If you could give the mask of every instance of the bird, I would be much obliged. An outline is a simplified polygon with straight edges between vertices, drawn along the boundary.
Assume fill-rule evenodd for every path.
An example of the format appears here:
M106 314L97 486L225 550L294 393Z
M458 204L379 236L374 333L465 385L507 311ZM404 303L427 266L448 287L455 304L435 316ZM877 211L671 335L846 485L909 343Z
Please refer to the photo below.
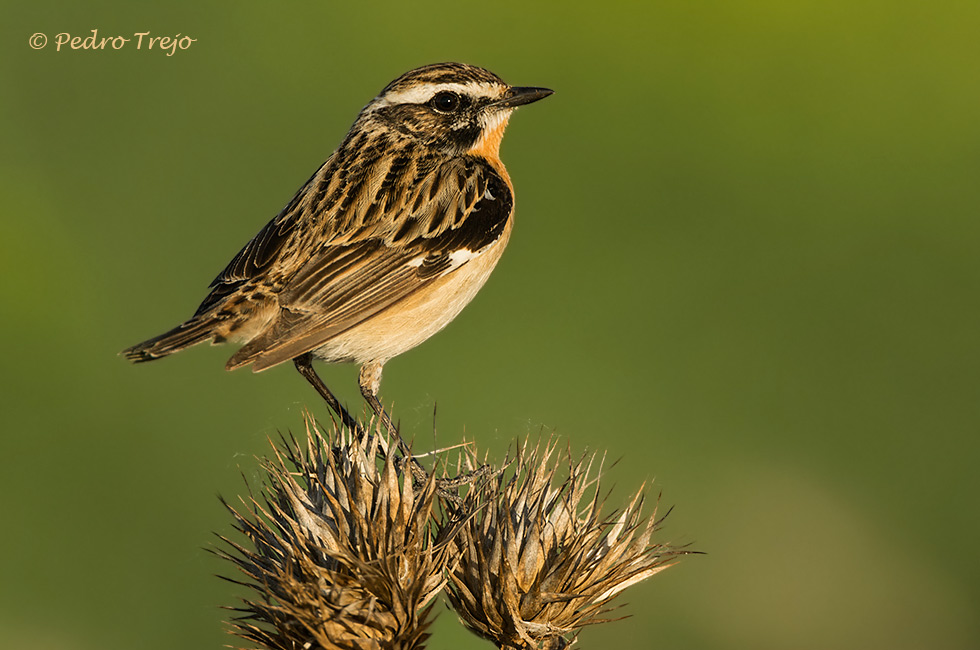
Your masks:
M510 85L485 68L450 61L416 68L391 81L360 112L343 141L276 216L252 238L209 285L210 290L192 317L171 330L122 351L126 358L137 363L155 360L205 342L242 344L225 365L228 370L249 366L256 372L290 361L349 427L354 421L313 369L312 361L359 364L358 386L364 399L391 432L395 430L378 397L384 363L420 344L452 321L485 283L508 243L514 223L514 188L498 150L513 110L554 94L549 88Z

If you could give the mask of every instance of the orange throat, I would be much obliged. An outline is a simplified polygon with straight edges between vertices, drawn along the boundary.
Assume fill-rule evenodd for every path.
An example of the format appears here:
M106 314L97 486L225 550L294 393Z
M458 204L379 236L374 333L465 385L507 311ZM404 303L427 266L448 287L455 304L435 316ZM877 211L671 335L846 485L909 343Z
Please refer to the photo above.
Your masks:
M494 116L477 141L467 152L468 154L481 156L495 163L499 163L499 150L502 138L510 117L510 111L502 111Z

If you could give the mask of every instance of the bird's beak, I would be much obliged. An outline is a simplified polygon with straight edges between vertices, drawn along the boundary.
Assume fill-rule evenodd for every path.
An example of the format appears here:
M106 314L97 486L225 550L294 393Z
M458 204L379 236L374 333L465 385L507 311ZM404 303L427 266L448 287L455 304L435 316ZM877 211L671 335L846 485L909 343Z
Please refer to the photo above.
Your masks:
M534 87L511 87L502 99L498 100L491 105L496 108L513 108L532 103L551 95L554 91L546 88Z

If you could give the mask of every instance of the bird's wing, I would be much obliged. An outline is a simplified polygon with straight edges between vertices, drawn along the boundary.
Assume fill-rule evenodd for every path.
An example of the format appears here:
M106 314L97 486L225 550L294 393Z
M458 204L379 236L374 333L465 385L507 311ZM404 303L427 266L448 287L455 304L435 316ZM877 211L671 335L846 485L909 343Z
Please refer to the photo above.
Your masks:
M281 258L283 251L305 217L304 200L316 180L330 165L332 157L300 189L278 215L263 227L239 252L209 285L211 290L197 309L195 316L199 316L221 305L226 297L236 294L240 289L269 272Z
M324 342L411 295L453 270L500 238L513 209L513 199L508 184L491 166L480 164L473 168L460 163L448 178L446 168L434 168L419 182L408 184L414 191L398 194L375 191L373 202L339 200L340 213L325 225L333 229L326 242L286 282L278 294L280 314L266 330L239 350L227 364L229 369L254 362L254 370L262 370L319 347ZM371 211L380 211L378 217L370 217ZM406 187L395 182L391 187Z
M387 135L361 131L347 139L298 191L282 211L253 237L210 284L210 291L194 315L199 316L224 305L227 298L237 298L253 292L259 283L274 292L325 244L357 243L376 238L393 245L419 238L439 237L448 230L461 228L463 221L488 188L498 200L510 199L510 192L498 193L493 188L503 181L491 182L497 172L479 158L467 157L446 159L394 144Z

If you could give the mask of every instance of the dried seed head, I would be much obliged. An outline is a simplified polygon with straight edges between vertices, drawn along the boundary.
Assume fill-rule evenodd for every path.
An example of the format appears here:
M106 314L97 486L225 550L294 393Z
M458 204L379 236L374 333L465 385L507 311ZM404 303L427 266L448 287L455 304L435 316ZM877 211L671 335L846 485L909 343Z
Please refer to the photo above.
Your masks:
M567 454L555 454L556 442L550 441L533 449L521 448L509 479L503 471L494 475L472 496L486 501L484 507L468 518L452 541L458 562L450 568L450 580L447 589L452 605L467 627L503 648L563 648L572 643L583 626L601 622L611 599L628 587L664 569L683 551L649 541L659 522L655 513L644 522L642 517L643 493L642 487L622 511L603 516L599 482L602 468L595 455L575 461ZM569 477L555 486L556 469L567 458Z
M423 648L432 607L431 602L444 585L450 548L438 535L430 517L436 488L433 479L421 488L397 471L393 450L378 462L378 436L359 438L333 428L327 436L308 418L306 448L292 439L275 450L275 459L263 463L267 476L261 498L243 499L243 510L228 507L249 543L242 545L221 537L232 549L217 553L235 563L247 578L240 582L256 592L235 609L242 615L231 622L232 632L260 647L279 650L312 649Z

